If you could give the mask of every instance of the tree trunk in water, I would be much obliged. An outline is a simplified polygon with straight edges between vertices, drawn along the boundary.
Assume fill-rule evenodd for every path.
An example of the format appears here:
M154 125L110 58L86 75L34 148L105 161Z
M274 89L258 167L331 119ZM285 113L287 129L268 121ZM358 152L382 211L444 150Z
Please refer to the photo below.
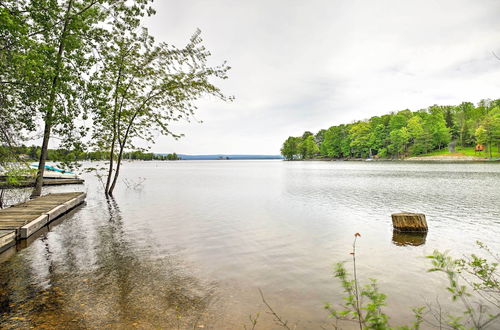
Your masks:
M124 148L125 148L129 133L132 126L136 117L137 117L138 113L139 110L137 110L131 119L127 126L127 128L124 135L123 140L119 138L119 133L116 134L120 147L119 153L117 161L117 166L112 185L109 190L109 192L107 189L107 194L111 196L115 187L119 173L119 171L123 154Z
M51 113L47 113L45 120L45 125L43 141L42 146L41 153L39 161L37 175L34 189L31 195L31 198L38 197L41 195L42 188L43 184L43 178L46 161L47 156L48 152L48 145L50 136L51 126Z
M41 195L43 183L43 178L46 160L48 152L48 145L50 138L50 134L52 126L53 110L55 102L57 85L61 68L63 53L64 53L65 41L70 18L70 13L73 4L73 0L70 0L66 11L64 24L59 43L59 46L56 60L55 73L52 81L49 99L49 101L45 118L45 123L44 134L41 153L38 166L38 170L34 189L31 195L31 198L37 197Z
M118 155L117 164L116 170L114 176L113 181L110 188L109 187L108 195L112 196L113 194L114 189L117 182L117 179L119 174L121 163L124 147L124 145L120 145L120 150Z
M115 85L114 105L113 112L113 133L111 147L110 155L109 159L110 161L107 180L106 182L105 193L106 196L111 195L110 190L111 180L113 172L113 167L115 146L118 133L118 126L117 122L118 104L118 90L120 83L122 72L122 66L120 66L117 77Z
M107 179L105 189L105 195L107 196L109 191L110 183L111 185L111 180L113 172L113 168L114 164L113 163L114 156L115 140L117 139L113 136L110 153L109 160L109 167Z

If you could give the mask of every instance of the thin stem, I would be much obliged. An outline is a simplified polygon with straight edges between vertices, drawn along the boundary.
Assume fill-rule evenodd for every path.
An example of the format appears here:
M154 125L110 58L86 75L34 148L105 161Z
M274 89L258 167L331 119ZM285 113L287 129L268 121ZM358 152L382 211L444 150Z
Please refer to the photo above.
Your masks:
M360 310L359 295L358 284L356 266L356 257L355 253L356 249L357 234L355 234L355 238L353 244L352 256L353 258L353 273L355 285L356 308L356 309L358 316L358 320L360 329L364 328L363 327L362 325L361 308Z
M259 287L259 292L261 296L261 298L264 304L266 305L270 312L274 317L277 324L286 329L291 330L291 329L288 325L288 321L283 321L280 317L272 308L267 302L264 297L262 290Z

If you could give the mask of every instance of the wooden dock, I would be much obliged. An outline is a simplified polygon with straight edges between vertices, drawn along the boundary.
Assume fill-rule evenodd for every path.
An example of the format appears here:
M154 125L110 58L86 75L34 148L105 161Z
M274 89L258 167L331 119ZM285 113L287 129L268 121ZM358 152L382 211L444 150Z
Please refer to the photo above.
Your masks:
M50 194L43 196L0 210L0 252L4 251L15 244L17 240L26 239L46 225L84 202L86 194L82 192L74 192L70 193L64 193Z

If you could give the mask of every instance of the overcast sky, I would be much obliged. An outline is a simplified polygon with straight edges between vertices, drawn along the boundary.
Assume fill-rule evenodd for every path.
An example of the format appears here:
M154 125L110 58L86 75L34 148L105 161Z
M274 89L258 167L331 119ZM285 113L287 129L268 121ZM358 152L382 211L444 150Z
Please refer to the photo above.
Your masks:
M453 105L466 101L476 102L484 98L500 98L500 62L491 52L500 56L500 0L433 0L351 1L231 0L156 0L157 15L146 23L157 40L180 46L184 45L197 27L201 29L205 45L212 52L211 63L218 64L226 59L232 68L229 79L219 84L228 95L234 95L236 100L228 104L208 98L200 101L197 118L204 122L175 125L172 129L187 136L177 141L169 137L160 137L151 150L158 152L172 152L192 154L224 153L229 154L278 154L282 143L287 137L301 135L306 129L316 133L319 129L404 109L418 110L434 104Z

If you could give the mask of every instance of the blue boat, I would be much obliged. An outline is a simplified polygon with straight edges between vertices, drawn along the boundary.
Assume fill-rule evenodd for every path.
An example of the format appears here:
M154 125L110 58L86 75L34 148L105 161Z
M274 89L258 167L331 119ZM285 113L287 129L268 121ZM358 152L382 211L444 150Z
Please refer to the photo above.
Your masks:
M69 171L68 171L54 167L49 165L45 165L45 167L44 167L46 170L53 171L65 174L74 174L73 172ZM31 166L35 168L38 168L38 164L32 164Z

